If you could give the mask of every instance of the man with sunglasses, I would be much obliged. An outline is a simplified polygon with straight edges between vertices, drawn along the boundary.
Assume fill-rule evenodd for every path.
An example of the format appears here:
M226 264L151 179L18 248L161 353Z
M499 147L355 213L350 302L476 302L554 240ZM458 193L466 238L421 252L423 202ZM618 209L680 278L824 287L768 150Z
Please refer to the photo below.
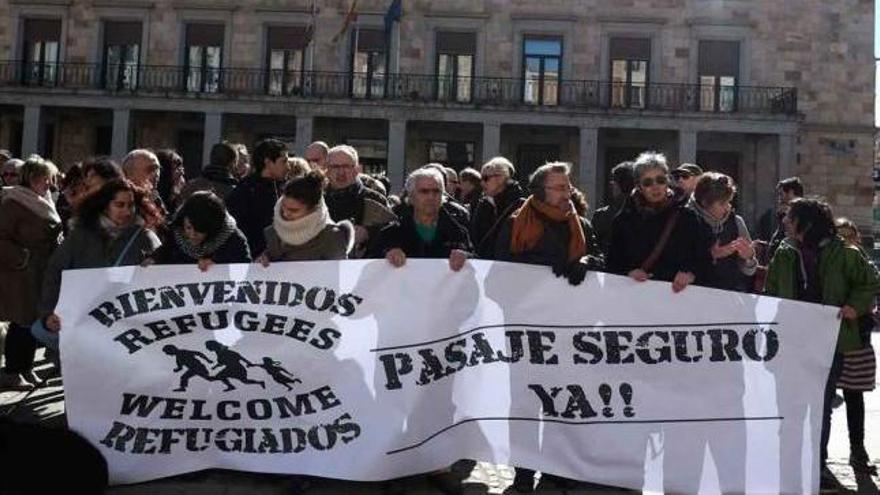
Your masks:
M476 204L471 214L470 235L479 256L485 259L493 259L495 254L495 248L497 237L503 222L523 203L527 195L520 185L513 178L515 171L513 164L507 159L503 157L494 157L484 164L481 169L481 181L484 195Z
M610 272L628 276L639 283L649 279L672 282L672 290L677 293L704 276L711 261L709 256L710 248L709 241L702 234L699 221L692 209L686 207L691 195L682 191L676 192L670 187L669 172L665 156L655 152L645 152L638 157L634 165L635 188L627 203L613 222L610 248L607 261Z
M8 187L20 185L20 171L25 162L21 160L13 158L13 159L6 160L2 168L2 172L0 172L0 176L2 176L2 185Z
M702 168L695 164L689 163L684 163L670 173L671 177L674 182L674 188L679 190L684 194L688 196L692 195L696 187L696 185L700 177L704 173Z

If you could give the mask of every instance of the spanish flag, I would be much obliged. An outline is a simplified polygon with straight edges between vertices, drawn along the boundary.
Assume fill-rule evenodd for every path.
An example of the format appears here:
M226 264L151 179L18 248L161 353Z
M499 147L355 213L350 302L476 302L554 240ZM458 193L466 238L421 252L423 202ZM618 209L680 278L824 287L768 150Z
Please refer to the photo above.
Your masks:
M357 8L358 0L352 0L352 2L348 12L346 15L343 25L338 33L332 38L332 42L335 43L339 41L345 34L348 30L352 23L356 22L358 17Z

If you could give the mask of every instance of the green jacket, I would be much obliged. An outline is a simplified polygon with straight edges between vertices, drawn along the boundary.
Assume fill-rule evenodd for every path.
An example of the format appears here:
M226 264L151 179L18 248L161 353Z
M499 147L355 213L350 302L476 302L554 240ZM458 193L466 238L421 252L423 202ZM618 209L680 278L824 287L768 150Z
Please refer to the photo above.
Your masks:
M840 239L834 238L820 250L819 273L822 286L822 304L841 307L847 305L853 307L861 317L872 309L875 294L880 288L880 279L876 270L857 247L845 245ZM803 271L800 250L792 240L786 239L776 252L768 268L765 291L769 295L784 298L795 299L797 295L798 270ZM861 341L859 337L857 321L842 319L837 347L837 352L846 352L861 349Z

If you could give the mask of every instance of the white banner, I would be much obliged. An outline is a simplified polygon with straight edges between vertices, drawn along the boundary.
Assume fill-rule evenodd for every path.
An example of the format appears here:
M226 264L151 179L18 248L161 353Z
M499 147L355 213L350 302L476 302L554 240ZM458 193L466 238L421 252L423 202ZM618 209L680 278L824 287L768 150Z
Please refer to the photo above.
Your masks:
M836 308L694 287L675 295L667 282L638 283L622 277L592 272L581 286L572 287L543 267L471 260L460 273L450 272L446 260L409 260L404 268L394 269L384 260L216 266L202 274L194 265L69 271L64 274L59 312L63 326L61 345L69 427L85 435L108 458L112 483L131 483L208 468L312 475L363 481L388 479L439 469L464 458L532 468L566 477L649 491L810 492L818 490L818 448L824 386L835 345L838 325Z

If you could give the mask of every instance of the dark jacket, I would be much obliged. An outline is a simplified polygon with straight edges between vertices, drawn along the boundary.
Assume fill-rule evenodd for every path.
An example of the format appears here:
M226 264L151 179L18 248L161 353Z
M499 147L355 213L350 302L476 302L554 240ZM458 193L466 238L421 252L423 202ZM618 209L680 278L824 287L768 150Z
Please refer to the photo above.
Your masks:
M83 226L75 226L70 234L54 252L48 261L41 294L40 317L51 314L56 306L60 291L62 272L69 269L101 268L112 267L128 244L128 249L117 266L139 265L159 247L160 241L153 232L138 225L134 225L125 229L112 239L100 228L90 228Z
M376 250L375 243L380 230L398 218L388 207L384 196L364 186L358 178L355 183L346 188L339 190L328 189L325 194L325 199L331 219L336 222L349 221L355 226L362 226L368 231L369 237L367 245L355 246L350 256L352 258L363 258L367 252L372 252Z
M398 221L387 226L380 232L377 239L375 257L384 256L390 249L399 248L410 258L448 258L452 250L456 249L470 253L473 251L467 229L452 217L446 209L441 208L438 219L436 237L431 243L427 243L418 235L411 205L402 210Z
M516 254L512 253L510 249L513 221L513 217L504 221L497 238L494 259L501 261L507 261L547 266L553 267L568 262L569 252L569 244L571 233L567 222L557 222L545 217L543 218L544 234L538 243L532 250ZM604 257L600 249L590 222L583 217L579 217L586 240L587 255L586 262L590 270L602 270L604 266Z
M743 292L749 292L753 284L751 277L755 273L757 266L757 259L744 260L735 252L725 258L712 259L710 254L710 262L705 279L701 281L700 285L719 289ZM726 245L740 237L752 241L743 218L731 212L726 219L722 222L712 219L707 212L701 211L697 205L693 204L703 230L702 234L707 240L709 248L716 243L720 246Z
M484 197L479 200L471 214L470 235L479 257L486 259L493 259L495 254L496 241L503 223L518 207L522 205L527 195L519 184L511 180L502 192L494 198Z
M7 198L0 209L0 320L9 321L24 326L28 326L39 317L37 310L47 263L50 256L60 243L62 226L60 222L44 218L16 201Z
M607 259L608 272L625 275L641 266L654 250L669 218L677 212L678 217L671 235L658 260L650 271L653 280L672 281L678 272L692 272L696 278L695 283L702 284L706 277L706 271L710 263L710 246L707 239L701 234L704 232L694 211L686 207L687 196L678 196L670 199L669 203L662 211L656 211L641 205L641 193L635 192L627 201L623 208L613 221L611 243Z
M264 229L272 224L275 205L282 193L283 183L279 181L275 181L252 174L242 181L229 195L226 201L228 211L235 219L242 233L246 236L250 253L263 253L265 246Z
M446 200L442 203L442 207L450 217L466 229L468 229L470 224L470 215L468 209L447 195ZM406 212L407 209L411 209L411 206L404 201L393 208L392 210L395 215L399 217L403 216Z
M190 196L195 192L200 191L212 191L220 198L226 200L230 194L238 186L238 180L231 175L228 170L214 167L208 166L203 171L201 176L189 181L187 181L176 200L176 205L180 205Z
M226 238L209 249L202 258L208 258L218 264L239 263L246 263L252 260L247 241L240 229L236 228ZM172 240L158 249L153 256L157 264L196 264L200 257L188 254L181 244L185 242L176 234ZM207 239L204 243L211 243L212 239Z
M610 248L612 227L614 218L622 208L624 201L617 201L596 210L593 215L591 221L598 243L602 252L606 255Z

